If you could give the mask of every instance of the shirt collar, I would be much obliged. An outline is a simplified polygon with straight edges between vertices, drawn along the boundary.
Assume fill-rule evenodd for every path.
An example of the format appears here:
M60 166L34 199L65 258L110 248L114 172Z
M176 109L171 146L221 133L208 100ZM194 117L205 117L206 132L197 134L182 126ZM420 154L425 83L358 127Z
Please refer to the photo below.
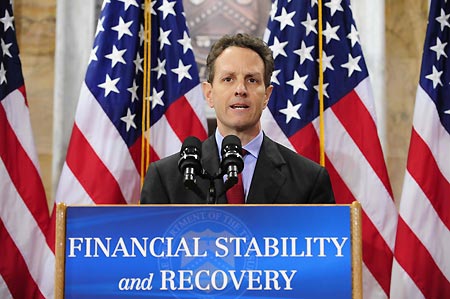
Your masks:
M263 134L262 130L261 130L256 137L243 147L247 152L253 156L253 157L258 158L259 153L263 140ZM221 148L222 142L224 138L219 132L217 128L216 127L215 135L217 146L219 153L220 160L222 159L221 154Z

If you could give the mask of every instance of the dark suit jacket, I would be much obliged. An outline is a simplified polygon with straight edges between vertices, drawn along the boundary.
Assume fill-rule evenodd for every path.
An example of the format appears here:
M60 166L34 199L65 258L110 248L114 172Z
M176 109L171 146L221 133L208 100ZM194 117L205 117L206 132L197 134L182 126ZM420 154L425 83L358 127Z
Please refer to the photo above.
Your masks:
M264 136L258 159L247 199L247 204L331 204L335 202L329 177L325 168ZM182 182L182 176L178 169L178 153L151 164L146 175L141 195L141 203L146 204L201 204L206 203L206 199L202 199L192 191L185 188ZM202 143L202 166L210 174L216 173L219 167L219 158L214 134ZM218 197L216 203L223 204L227 203L223 180L219 179L214 181ZM197 184L206 195L209 187L209 180L197 178Z

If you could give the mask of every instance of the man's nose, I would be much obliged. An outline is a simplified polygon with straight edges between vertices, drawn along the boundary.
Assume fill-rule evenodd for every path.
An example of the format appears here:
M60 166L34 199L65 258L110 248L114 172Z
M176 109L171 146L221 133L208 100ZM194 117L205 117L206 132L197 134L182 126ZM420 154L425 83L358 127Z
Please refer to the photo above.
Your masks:
M245 82L241 81L237 83L235 90L235 96L246 96L247 92Z

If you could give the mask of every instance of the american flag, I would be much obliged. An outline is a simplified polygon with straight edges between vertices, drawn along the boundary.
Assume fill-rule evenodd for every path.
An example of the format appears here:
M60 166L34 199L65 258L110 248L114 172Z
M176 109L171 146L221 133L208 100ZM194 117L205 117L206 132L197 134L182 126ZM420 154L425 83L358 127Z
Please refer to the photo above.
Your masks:
M415 109L407 165L399 211L399 216L392 276L391 298L450 298L450 256L448 252L450 248L450 165L449 160L450 142L450 63L448 59L450 35L450 2L443 0L432 0L429 15L428 25L423 52L421 72L416 96Z
M72 134L66 159L61 176L56 197L56 201L71 204L137 203L140 195L140 176L143 93L144 3L138 0L105 0L98 23L92 52L85 80L82 86ZM196 87L199 81L181 2L164 0L151 2L152 25L151 54L151 87L152 91L151 106L151 131L144 134L150 134L153 160L179 151L184 135L206 136L206 120L203 115L202 96L197 93Z
M197 67L186 23L182 1L158 0L160 1L152 1L152 44L151 85L151 125L150 136L152 153L151 157L152 161L165 157L180 150L182 143L186 137L194 135L203 141L207 136L207 126L205 112L205 103L201 89Z
M374 103L367 69L365 64L357 30L348 0L323 1L323 51L322 56L325 141L325 165L330 174L337 203L347 204L357 200L362 206L363 256L363 292L365 298L387 298L389 294L391 273L397 218L397 212L392 196L392 192L377 131ZM319 91L318 1L292 1L280 0L273 3L265 39L271 47L275 60L275 69L272 79L274 87L271 99L263 115L263 130L271 137L290 148L318 162L319 158Z
M54 270L53 239L46 237L50 224L50 216L45 192L40 174L37 154L33 138L18 47L15 32L14 17L10 1L0 1L0 8L0 124L0 255L0 298L53 298Z

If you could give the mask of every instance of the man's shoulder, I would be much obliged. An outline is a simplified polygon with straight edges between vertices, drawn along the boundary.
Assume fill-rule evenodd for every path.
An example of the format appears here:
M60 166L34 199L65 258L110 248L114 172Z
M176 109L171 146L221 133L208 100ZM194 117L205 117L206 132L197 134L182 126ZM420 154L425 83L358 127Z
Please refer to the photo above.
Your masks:
M178 162L180 155L179 153L175 153L173 154L168 156L160 159L151 163L150 166L159 168L163 167L163 168L169 165L179 164L178 163Z
M322 168L322 166L318 163L298 153L284 145L278 142L273 140L267 136L265 136L265 143L266 141L268 147L277 150L286 162L286 163L290 164L295 163L293 164L298 163L315 168Z

